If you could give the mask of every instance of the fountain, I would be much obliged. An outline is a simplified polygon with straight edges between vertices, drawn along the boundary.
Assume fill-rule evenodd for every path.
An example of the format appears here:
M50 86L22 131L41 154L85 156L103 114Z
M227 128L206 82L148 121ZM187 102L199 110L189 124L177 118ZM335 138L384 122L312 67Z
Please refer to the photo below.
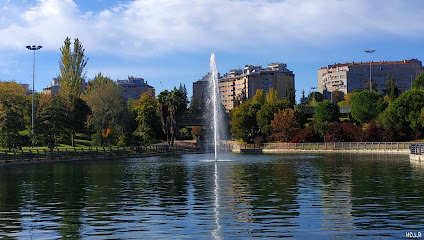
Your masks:
M222 122L221 119L222 114L220 114L219 110L220 99L218 81L218 75L215 58L215 54L212 52L210 60L209 81L208 85L209 93L209 102L212 103L212 109L210 108L212 120L211 123L211 128L213 131L213 145L215 157L214 160L217 161L218 157L218 151L219 147L220 135L218 128L218 122Z

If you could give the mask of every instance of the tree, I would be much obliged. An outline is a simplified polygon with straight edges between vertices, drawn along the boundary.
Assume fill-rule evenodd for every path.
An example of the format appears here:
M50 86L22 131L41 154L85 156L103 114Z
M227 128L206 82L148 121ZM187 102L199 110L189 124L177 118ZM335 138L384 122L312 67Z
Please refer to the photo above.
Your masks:
M233 104L235 108L237 106L238 106L247 101L246 89L242 89L242 92L236 96L236 97Z
M296 91L293 84L290 82L287 90L286 91L286 97L290 104L290 107L293 108L296 103L295 98L295 93Z
M293 143L316 142L322 141L322 139L314 130L314 122L311 122L309 126L305 127L304 129L300 129L296 135L292 138L292 141Z
M412 89L417 90L424 90L424 73L419 76L419 77L414 80L412 85Z
M272 138L276 141L280 141L287 142L297 133L300 128L300 126L296 119L295 112L292 108L288 108L283 110L278 110L278 113L274 114L274 118L271 122L271 127L272 125L273 131Z
M230 120L232 134L237 138L241 138L246 142L252 142L255 137L259 135L259 130L258 125L256 119L257 113L261 107L259 103L249 100L244 103L232 109L231 113L231 122Z
M385 105L381 93L373 91L365 90L353 95L351 99L351 114L354 119L362 124L368 123L373 119L377 117L381 113L382 113L386 106Z
M266 92L265 101L267 103L271 103L275 102L279 100L278 93L279 92L275 89L271 87L267 93Z
M351 92L344 95L344 100L339 102L338 104L341 106L345 107L346 108L350 108L351 106L351 100L353 95L355 95L355 94L360 92L359 90L355 90Z
M190 133L191 133L192 136L196 136L199 140L201 137L202 135L203 137L203 132L201 127L197 126L193 126Z
M314 129L323 136L324 136L325 133L328 127L330 122L338 121L339 119L339 108L337 104L328 100L323 100L322 102L318 103L318 104L315 109L314 115L313 116L315 124L314 125Z
M361 131L358 127L353 124L349 122L334 122L330 123L328 128L325 134L325 141L328 142L354 142L361 141Z
M261 105L263 105L265 102L265 95L263 89L258 89L257 88L256 93L253 98L254 103L255 102L257 102Z
M69 116L67 110L67 104L65 99L60 95L54 97L50 95L43 94L40 100L39 107L37 113L37 119L35 127L35 131L37 132L37 141L51 148L58 146L59 140L69 132L69 130L67 127L69 124Z
M399 91L395 84L395 80L392 76L388 76L387 81L386 79L385 87L383 90L383 94L389 97L389 102L393 102L399 95Z
M315 98L315 102L322 102L324 99L324 97L322 93L318 92L313 92L309 93L309 94L307 98L307 102L310 103L312 103Z
M158 132L161 130L160 119L158 112L158 105L157 100L155 100L151 94L143 93L139 99L134 101L132 105L132 110L136 116L136 122L139 124L135 132L136 135L141 137L144 143L150 143L152 139L158 137Z
M305 92L306 91L302 90L302 97L300 99L299 104L302 105L307 105L309 101L310 100L306 97L305 96Z
M130 133L129 128L130 113L125 103L125 100L118 86L111 80L105 77L98 77L87 84L93 87L88 89L84 98L91 110L91 115L88 117L87 124L92 133L93 145L102 145L109 144L124 145L126 142Z
M167 137L167 141L169 145L173 146L175 137L178 132L178 128L180 120L182 115L187 109L187 96L185 92L180 89L173 88L175 89L170 92L166 90L160 93L158 97L159 109L159 113L162 125L162 129Z
M267 101L257 113L256 120L257 120L257 124L261 132L262 133L266 136L270 136L272 132L271 120L274 119L274 114L279 112L277 111L281 110L285 110L284 109L289 107L290 104L287 99L282 100L278 99L276 99L271 102ZM269 100L270 100L274 98L269 98Z
M424 106L424 91L418 90L408 90L395 100L394 100L390 107L390 116L392 119L392 121L404 126L409 126L412 131L413 131L415 139L420 138L423 134L424 123L422 120L422 113Z
M14 82L0 82L0 145L5 146L10 149L18 147L22 147L24 141L24 137L22 133L25 129L25 109L28 102L24 95L24 89L19 85Z
M332 100L336 102L340 102L340 101L344 100L344 92L337 90L336 90L332 92Z
M69 125L69 129L71 134L71 144L74 148L74 145L75 147L74 140L76 133L78 133L85 132L86 122L89 115L91 111L90 108L84 100L80 98L77 98L73 99L68 99L67 102L68 117L70 118L70 121L68 121Z
M197 98L195 98L191 97L190 106L189 104L188 113L191 114L200 114L204 113L204 106L202 106L202 102L201 104Z
M82 92L82 85L85 79L85 74L84 69L86 65L88 60L84 53L85 50L82 45L78 38L74 39L74 43L73 50L71 48L71 40L68 36L64 42L64 44L60 50L61 52L61 59L59 63L60 72L59 79L60 85L63 93L66 98L72 98L76 99L81 97Z
M69 117L71 118L69 129L71 134L71 145L74 146L74 139L76 132L81 131L87 119L89 113L89 109L86 103L81 98L83 90L83 84L85 80L85 74L84 69L88 60L84 53L85 50L78 38L74 39L74 45L72 50L71 47L71 40L68 36L64 41L64 45L61 48L61 59L59 63L60 73L58 77L61 88L60 94L66 99L68 103L67 105L69 113Z

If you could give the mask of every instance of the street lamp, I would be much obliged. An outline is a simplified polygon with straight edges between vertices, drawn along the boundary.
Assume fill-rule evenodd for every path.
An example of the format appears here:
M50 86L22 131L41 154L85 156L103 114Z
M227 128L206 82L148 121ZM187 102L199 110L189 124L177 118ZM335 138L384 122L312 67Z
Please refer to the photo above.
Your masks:
M163 83L161 81L160 83L162 87L162 93L163 91Z
M35 70L35 52L36 50L40 50L42 47L43 46L38 46L32 45L34 46L27 46L25 47L29 50L32 50L34 54L33 55L33 76L32 93L32 123L31 127L32 131L31 131L33 136L34 134L34 88ZM34 143L32 140L32 144L34 147Z
M377 50L366 50L363 52L369 53L370 57L370 62L369 60L370 68L370 91L372 91L372 87L371 80L372 76L371 73L372 75L371 70L371 54Z
M314 105L315 108L316 99L315 98L315 91L314 90L318 88L316 87L311 87L311 90L313 91Z

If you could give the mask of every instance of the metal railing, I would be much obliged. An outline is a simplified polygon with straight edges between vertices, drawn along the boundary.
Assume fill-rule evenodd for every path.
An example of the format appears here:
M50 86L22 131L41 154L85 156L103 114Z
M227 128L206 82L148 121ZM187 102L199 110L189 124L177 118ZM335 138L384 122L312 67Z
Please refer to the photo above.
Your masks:
M188 150L176 145L172 147L165 145L152 145L150 146L124 147L106 147L84 148L64 148L42 149L0 150L0 164L5 164L19 161L24 163L27 162L51 161L79 159L96 159L100 158L127 157L133 157L161 153L181 151Z
M415 155L424 155L424 143L414 143L410 145L410 154Z
M284 150L359 150L379 150L402 151L408 151L413 143L403 142L335 142L331 143L319 142L313 143L274 143L252 144L233 144L232 149L247 150L263 149Z

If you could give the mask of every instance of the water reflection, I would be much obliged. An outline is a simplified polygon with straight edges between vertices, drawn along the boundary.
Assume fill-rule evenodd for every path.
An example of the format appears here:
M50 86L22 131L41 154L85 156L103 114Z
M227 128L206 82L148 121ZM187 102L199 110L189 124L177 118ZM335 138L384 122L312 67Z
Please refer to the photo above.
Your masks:
M368 238L390 237L402 238L406 231L422 231L424 224L424 174L423 167L400 155L305 154L289 155L247 155L239 154L226 156L233 162L206 162L208 155L195 155L66 163L0 168L0 236L13 239L42 238L136 239L143 238L194 238L235 239L291 237L298 239L342 239L364 236Z
M214 175L215 189L214 187L215 201L214 209L215 215L215 219L216 229L212 231L212 235L214 238L215 239L222 239L220 230L221 230L219 211L220 206L219 201L219 185L218 166L218 162L215 161L214 166Z

